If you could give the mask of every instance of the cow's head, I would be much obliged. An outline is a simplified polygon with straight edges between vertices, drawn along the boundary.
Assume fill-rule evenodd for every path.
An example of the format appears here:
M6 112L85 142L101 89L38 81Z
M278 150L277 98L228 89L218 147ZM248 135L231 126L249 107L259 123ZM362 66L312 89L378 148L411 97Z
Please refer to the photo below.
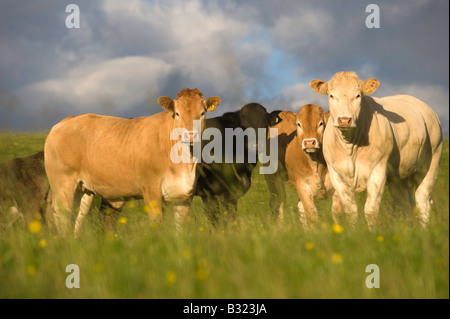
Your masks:
M259 135L260 131L257 129L262 128L267 129L269 125L270 115L267 111L265 107L260 104L256 103L248 103L242 107L239 111L225 113L221 116L225 121L227 127L232 128L236 128L240 127L244 130L248 129L252 129L255 133L255 141L253 141L251 147L253 147L256 152L261 145L258 145L258 141L262 141Z
M344 130L354 128L357 126L359 116L361 108L361 102L364 95L369 95L376 91L379 85L379 81L372 78L362 82L354 72L337 72L328 83L318 79L312 80L309 84L314 91L320 94L328 95L329 99L329 106L332 122L334 126Z
M159 97L158 102L162 107L162 108L171 113L174 121L174 128L182 128L186 130L182 136L182 142L192 143L200 140L202 131L204 130L205 116L206 112L214 111L221 102L219 97L215 96L205 99L201 91L197 89L182 89L177 95L176 99L174 100L167 96ZM194 127L195 121L200 121L200 127Z
M327 123L330 113L331 112L324 113L322 108L313 104L307 104L302 106L297 114L290 112L280 112L279 117L283 120L293 123L296 127L296 135L302 149L309 154L313 154L320 150L322 145L324 129Z
M242 107L239 114L241 125L244 129L251 128L255 131L256 145L252 145L257 153L263 145L258 144L262 142L262 138L259 136L260 132L259 128L263 128L265 129L263 138L265 143L266 131L269 125L270 117L270 113L268 113L265 107L260 104L256 103L249 103Z

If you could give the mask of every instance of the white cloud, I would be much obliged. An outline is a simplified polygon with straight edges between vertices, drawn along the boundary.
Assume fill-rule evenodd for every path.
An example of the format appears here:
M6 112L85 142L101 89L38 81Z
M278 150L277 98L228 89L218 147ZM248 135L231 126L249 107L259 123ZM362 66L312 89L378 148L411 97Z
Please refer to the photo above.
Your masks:
M294 85L285 89L281 92L279 100L285 108L297 112L299 108L306 104L315 104L321 106L324 110L328 110L328 100L326 96L318 94L312 90L308 83L298 83Z
M201 88L206 86L222 93L237 90L242 91L242 86L247 82L246 77L241 70L234 50L236 43L246 36L251 28L251 24L236 18L231 14L227 14L214 3L197 1L181 2L145 2L141 0L134 0L130 1L106 1L102 2L102 8L112 29L117 31L119 36L126 35L132 38L125 41L132 41L135 34L144 36L135 38L135 42L155 41L156 43L147 43L149 55L165 61L171 65L191 83ZM110 37L114 36L111 32L104 35ZM165 48L158 49L158 45ZM141 44L137 46L146 46Z
M54 104L58 102L72 104L74 112L91 112L95 110L111 114L119 110L131 109L136 103L144 101L151 96L157 96L161 79L167 76L173 68L163 60L147 57L132 56L108 60L98 64L91 64L77 67L61 77L32 84L18 90L18 96L24 100L24 104L34 107L36 111L50 100Z

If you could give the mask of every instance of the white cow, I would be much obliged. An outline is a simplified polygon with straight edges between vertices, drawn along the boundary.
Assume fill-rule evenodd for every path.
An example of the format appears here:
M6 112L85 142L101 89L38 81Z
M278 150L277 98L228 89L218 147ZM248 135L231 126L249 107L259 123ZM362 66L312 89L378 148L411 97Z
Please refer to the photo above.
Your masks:
M310 87L319 94L329 95L330 119L324 133L323 151L328 167L332 184L340 200L351 225L355 224L357 217L357 208L355 193L367 190L367 197L364 209L366 220L370 229L377 224L380 203L386 184L396 202L409 201L413 207L412 195L415 188L415 202L418 209L418 217L422 226L426 226L430 218L431 202L431 192L437 176L442 152L442 129L438 118L431 108L417 98L406 95L397 95L380 98L368 97L379 87L379 82L374 78L362 82L354 72L338 72L328 83L317 79L310 82ZM343 212L334 210L333 217L336 221Z

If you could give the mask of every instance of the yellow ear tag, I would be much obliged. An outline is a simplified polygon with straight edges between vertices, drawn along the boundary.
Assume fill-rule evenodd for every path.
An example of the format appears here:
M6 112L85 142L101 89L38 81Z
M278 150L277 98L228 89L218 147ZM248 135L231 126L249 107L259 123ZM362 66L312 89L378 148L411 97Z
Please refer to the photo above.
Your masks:
M209 111L211 111L215 109L215 105L213 104L212 104L206 109Z
M364 93L367 94L368 94L372 93L373 89L372 87L368 87L370 88L366 89Z
M280 118L276 117L275 122L276 123L278 123L279 119Z

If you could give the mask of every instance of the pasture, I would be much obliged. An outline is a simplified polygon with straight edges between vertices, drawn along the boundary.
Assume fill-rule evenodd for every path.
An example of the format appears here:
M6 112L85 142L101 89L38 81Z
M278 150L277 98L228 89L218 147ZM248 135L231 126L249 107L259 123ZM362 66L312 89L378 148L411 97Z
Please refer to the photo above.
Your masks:
M296 194L293 188L287 187L287 203L284 226L273 223L269 206L269 195L264 178L254 169L251 189L238 203L238 222L216 228L209 225L203 213L200 198L195 198L183 231L176 233L173 216L165 214L163 226L151 229L142 201L134 201L127 203L119 218L115 233L104 233L99 226L97 210L93 208L80 239L60 238L42 225L38 217L29 225L0 230L0 298L416 298L449 298L449 141L446 137L439 175L433 191L434 205L428 231L421 230L414 215L406 216L392 206L388 191L384 195L380 212L383 225L379 231L369 232L361 213L364 194L360 198L360 218L355 231L344 225L338 227L331 222L331 200L316 201L321 221L318 229L307 233L303 230L298 219ZM46 134L1 134L0 139L0 163L15 157L27 156L43 149ZM68 275L65 271L68 264L77 264L80 270L80 288L67 289L65 282ZM366 288L366 267L369 263L378 265L380 272L380 288Z

